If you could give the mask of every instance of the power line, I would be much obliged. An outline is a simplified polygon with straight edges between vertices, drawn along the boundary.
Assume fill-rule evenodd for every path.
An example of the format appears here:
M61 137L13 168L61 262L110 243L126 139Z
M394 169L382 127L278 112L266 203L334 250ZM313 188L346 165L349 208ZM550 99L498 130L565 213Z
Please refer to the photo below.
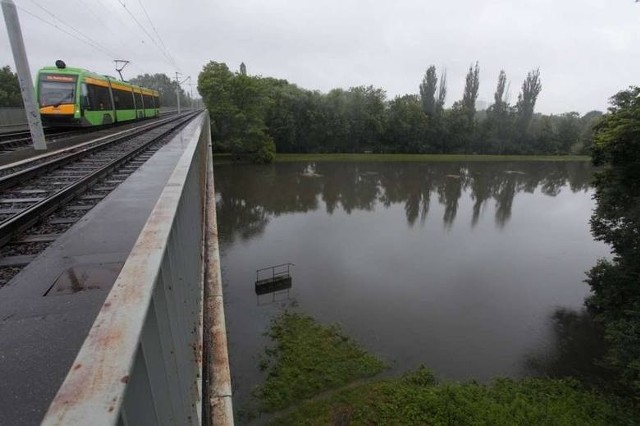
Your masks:
M127 7L123 0L117 0L123 7L138 26L149 38L156 46L160 52L164 55L168 62L174 66L179 69L178 65L176 63L162 48L138 20L131 12Z
M97 15L89 5L83 0L76 0L77 2L82 4L82 5L95 19L98 22L112 35L119 45L119 49L123 50L127 50L127 46L122 41L116 33L104 22L104 19Z
M90 42L85 40L78 37L74 34L60 27L56 24L48 21L17 5L16 7L25 13L37 19L46 24L51 26L81 42L95 49L101 50L105 54L111 58L111 53L96 45Z
M132 40L138 40L138 34L130 20L124 19L104 0L97 0L97 3L99 3L99 7L105 10L110 10L114 13L112 15L120 24L120 28L127 31L131 35L128 37ZM130 48L136 45L131 43L127 43L128 50L129 56L136 57L138 50ZM129 67L137 70L141 75L145 70L137 66L135 62L131 62ZM144 42L141 37L140 40L143 44Z
M103 46L99 43L88 36L84 34L71 25L65 22L50 11L44 7L40 5L33 0L30 0L33 4L51 16L56 20L62 24L68 27L75 32L86 39L95 46L104 52L113 57L117 56L107 48Z
M162 46L167 52L172 59L174 58L172 56L166 47L162 39L146 10L141 0L137 0L140 5L144 13L154 32L157 36Z

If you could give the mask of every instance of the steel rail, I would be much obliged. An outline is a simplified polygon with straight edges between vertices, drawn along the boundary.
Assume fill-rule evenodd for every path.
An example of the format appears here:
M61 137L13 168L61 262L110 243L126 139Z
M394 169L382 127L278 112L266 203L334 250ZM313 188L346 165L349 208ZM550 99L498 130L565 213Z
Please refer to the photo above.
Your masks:
M58 138L79 135L117 127L123 125L136 123L133 121L125 121L102 126L81 128L59 128L53 127L45 128L44 130L47 141ZM9 152L15 149L27 146L31 143L31 136L29 130L0 132L0 152ZM157 117L146 117L149 118L159 118L170 115L175 115L177 111L164 111L159 113Z
M0 246L5 245L16 234L27 229L43 217L50 214L75 197L80 193L84 192L88 187L112 171L147 149L151 145L172 132L177 128L194 118L196 114L191 113L169 124L165 123L168 127L148 141L128 151L117 158L102 166L55 192L50 196L36 203L0 224Z
M42 174L55 170L86 156L90 155L115 144L124 142L156 128L163 126L174 120L179 120L189 114L171 118L139 128L134 128L129 133L109 139L91 146L69 154L64 155L24 169L8 175L0 177L0 191L8 189L15 185Z

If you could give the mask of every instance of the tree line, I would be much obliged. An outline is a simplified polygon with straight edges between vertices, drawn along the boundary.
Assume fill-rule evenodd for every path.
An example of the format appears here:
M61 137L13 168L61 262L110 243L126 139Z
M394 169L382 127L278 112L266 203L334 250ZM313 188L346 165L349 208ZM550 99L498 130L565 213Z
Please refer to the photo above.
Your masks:
M234 73L226 64L213 61L205 65L198 79L198 89L211 114L216 151L250 154L280 152L313 153L346 152L407 153L520 154L587 154L592 144L591 128L602 114L596 110L582 116L576 112L554 115L535 114L535 105L542 88L539 69L530 71L523 82L516 103L511 105L508 98L508 80L505 71L499 72L493 103L485 110L477 111L480 67L477 62L469 67L462 96L447 109L447 76L445 71L438 73L435 66L428 67L418 87L418 92L388 99L383 89L370 86L361 86L344 89L337 88L325 93L303 89L285 80L248 75L244 64Z

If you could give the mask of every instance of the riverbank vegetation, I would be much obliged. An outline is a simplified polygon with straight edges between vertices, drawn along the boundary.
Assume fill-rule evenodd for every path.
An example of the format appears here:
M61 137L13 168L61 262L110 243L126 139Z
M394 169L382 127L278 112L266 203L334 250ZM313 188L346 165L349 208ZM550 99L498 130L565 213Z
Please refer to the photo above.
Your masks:
M504 70L499 74L493 103L485 108L478 108L479 64L475 63L468 70L461 99L446 107L448 93L446 72L437 73L433 65L427 69L421 83L416 83L417 93L388 99L384 89L371 86L360 86L347 89L334 89L327 93L303 89L285 80L249 75L245 66L233 73L225 63L209 62L198 77L198 89L211 114L214 149L219 152L231 152L238 158L249 158L257 162L272 161L275 151L282 153L356 153L459 154L530 155L587 154L592 144L591 128L602 114L596 110L582 116L575 112L556 115L535 114L535 105L542 88L540 72L536 69L527 74L515 104L510 103L508 90L509 82Z
M348 337L336 326L324 327L317 323L310 317L298 313L286 312L274 320L268 333L275 343L275 347L268 349L262 366L268 371L267 379L257 392L263 410L269 412L281 409L311 397L324 390L337 388L358 379L374 376L385 369L385 363L366 352Z
M277 162L295 162L299 161L316 162L326 161L333 162L469 162L498 161L502 162L533 161L590 161L590 157L585 155L480 155L458 154L366 154L344 153L308 154L298 154L287 153L283 154L279 154L276 159Z
M576 380L533 378L519 380L499 379L490 384L439 382L429 370L424 367L398 378L383 378L364 380L382 371L385 366L383 362L361 348L337 327L320 325L311 318L300 313L286 312L273 321L269 334L275 345L267 350L263 366L267 371L267 379L257 392L263 412L273 413L269 419L272 424L282 425L369 424L487 424L504 425L523 424L591 425L636 424L640 418L630 403L589 390Z
M591 286L592 294L587 301L587 308L604 328L605 338L611 346L605 357L606 365L625 392L640 399L640 88L635 87L620 92L612 98L612 106L596 128L593 160L596 165L601 166L594 183L597 206L591 220L592 232L595 238L610 245L613 255L612 260L602 260L589 271L587 283Z

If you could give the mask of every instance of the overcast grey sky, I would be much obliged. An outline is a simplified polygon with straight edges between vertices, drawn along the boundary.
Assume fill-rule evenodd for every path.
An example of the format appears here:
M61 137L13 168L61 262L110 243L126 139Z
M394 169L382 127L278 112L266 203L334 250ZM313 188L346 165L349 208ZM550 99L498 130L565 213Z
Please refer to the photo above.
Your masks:
M511 83L511 103L515 102L521 84L528 70L540 67L543 87L537 106L539 112L550 113L606 109L609 96L630 85L638 85L640 78L640 4L630 0L460 0L456 1L398 0L394 2L355 0L292 1L190 0L176 1L154 0L13 0L17 3L32 72L61 58L69 65L113 75L113 57L129 59L133 63L125 71L125 79L141 73L163 72L174 76L173 59L184 76L191 75L194 83L203 65L211 60L225 62L235 71L243 60L249 73L283 78L304 88L326 91L336 87L371 85L384 88L389 97L416 92L426 67L431 64L448 71L448 105L461 97L465 73L471 63L478 60L481 68L479 99L491 102L499 70L504 68ZM0 32L0 64L13 64L5 29ZM42 21L50 23L72 34L76 38ZM85 36L100 45L90 46Z

